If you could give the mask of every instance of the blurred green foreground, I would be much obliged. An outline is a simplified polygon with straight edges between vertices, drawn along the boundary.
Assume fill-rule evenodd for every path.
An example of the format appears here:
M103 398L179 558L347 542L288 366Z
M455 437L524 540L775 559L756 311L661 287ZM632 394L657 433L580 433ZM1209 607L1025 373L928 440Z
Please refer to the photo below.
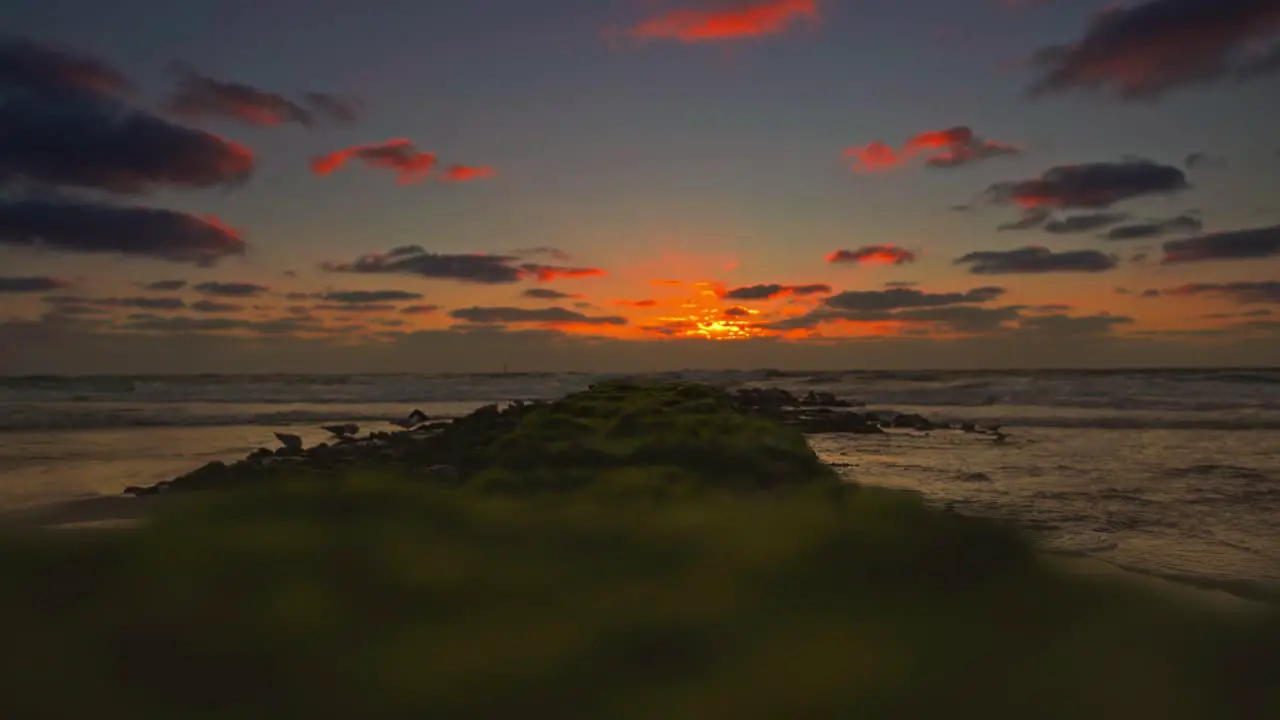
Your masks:
M459 488L434 487L408 471L355 474L336 479L286 478L180 498L138 531L10 531L0 542L0 718L1127 718L1280 718L1280 621L1276 615L1195 607L1153 591L1057 575L1012 529L929 509L911 495L838 483L791 429L736 413L720 392L697 385L639 386L611 383L526 416L515 430L483 448L489 460Z

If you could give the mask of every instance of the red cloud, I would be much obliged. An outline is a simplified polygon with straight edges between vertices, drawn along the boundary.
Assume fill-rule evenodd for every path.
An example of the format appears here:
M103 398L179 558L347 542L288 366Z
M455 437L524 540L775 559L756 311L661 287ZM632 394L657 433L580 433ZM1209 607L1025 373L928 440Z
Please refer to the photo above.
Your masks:
M998 156L1020 154L1021 150L1012 145L981 139L967 126L959 126L948 129L922 132L908 139L901 150L896 151L885 143L878 141L863 146L848 148L844 156L853 158L857 161L854 167L855 172L876 172L889 170L899 166L921 153L932 153L926 158L925 165L936 168L951 168Z
M675 10L643 22L630 31L631 36L641 39L670 39L689 43L747 38L782 33L796 20L805 17L818 21L817 0L757 0L734 6L697 10L689 9Z
M657 301L652 299L645 299L641 300L621 300L615 301L615 305L623 307L642 308L651 308L657 306Z
M604 276L608 273L598 268L564 267L533 264L525 264L520 267L526 274L535 277L538 281L547 282L562 278L580 278Z
M487 179L495 177L497 173L495 169L489 166L483 166L475 167L459 165L454 165L449 167L445 174L445 179L450 181L461 182L465 182L483 179Z
M352 158L361 160L371 167L390 169L399 172L398 184L405 185L425 180L437 164L436 154L420 151L410 140L401 138L378 144L356 146L340 150L315 158L312 162L312 171L319 175L328 175L341 168Z
M827 256L826 261L833 264L885 264L900 265L915 262L917 258L916 253L894 245L866 245L855 250L838 250Z

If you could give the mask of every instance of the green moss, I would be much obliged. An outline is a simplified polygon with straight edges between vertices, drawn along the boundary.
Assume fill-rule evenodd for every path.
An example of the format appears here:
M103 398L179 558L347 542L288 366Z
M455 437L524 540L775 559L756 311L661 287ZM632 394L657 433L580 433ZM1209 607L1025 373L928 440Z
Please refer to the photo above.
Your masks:
M0 633L6 639L0 683L0 717L199 718L256 717L499 717L626 718L791 717L1180 718L1265 717L1278 698L1271 677L1280 625L1207 615L1154 597L1064 580L1044 571L1024 541L1004 527L930 511L911 496L870 488L837 492L814 486L756 497L714 492L637 502L635 493L671 487L634 472L580 493L520 498L451 492L395 481L285 482L236 493L211 493L135 533L11 538L0 543Z
M490 449L486 472L480 475L477 484L485 488L529 492L575 489L590 484L611 482L619 472L641 471L648 477L667 477L673 482L736 490L759 490L799 484L836 482L834 475L818 459L798 430L764 418L745 415L734 408L727 393L709 386L691 383L642 384L622 381L602 384L527 414L513 431L499 439Z

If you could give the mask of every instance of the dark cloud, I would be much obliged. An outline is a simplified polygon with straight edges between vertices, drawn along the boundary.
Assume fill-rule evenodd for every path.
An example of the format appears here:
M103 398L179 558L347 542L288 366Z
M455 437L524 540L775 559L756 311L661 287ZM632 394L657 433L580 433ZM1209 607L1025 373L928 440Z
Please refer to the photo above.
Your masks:
M1136 253L1129 258L1132 263L1141 263L1147 260L1149 256L1147 253Z
M894 320L903 322L939 325L948 330L960 333L984 333L994 331L1003 327L1005 323L1019 319L1019 307L988 308L972 306L950 306L945 307L905 310L886 315L883 319Z
M1123 221L1129 217L1126 213L1094 213L1092 214L1075 215L1047 222L1043 228L1045 232L1056 234L1069 234L1091 232Z
M215 218L200 218L176 211L130 206L123 206L64 199L7 200L0 198L0 245L56 250L73 253L116 253L133 256L143 256L167 261L211 265L225 257L244 254L246 245L233 230L218 223Z
M1114 241L1148 239L1181 233L1198 232L1203 229L1203 223L1196 217L1184 214L1173 218L1117 226L1107 232L1106 239Z
M296 123L310 127L314 121L313 113L301 105L277 93L265 91L242 83L221 81L202 74L183 64L173 67L178 83L164 106L170 113L184 118L197 120L212 117L231 119L250 125L267 126L285 123Z
M827 256L826 261L833 264L884 264L901 265L916 262L917 254L909 250L889 244L863 246L854 250L840 249Z
M128 81L103 63L20 41L0 44L0 146L0 185L22 181L47 185L97 189L123 193L137 193L161 187L185 188L235 184L247 179L255 166L252 151L203 131L178 125L115 100L109 91L122 89Z
M1255 259L1280 256L1280 225L1265 227L1223 232L1180 240L1166 241L1163 246L1164 254L1162 264L1175 264L1219 260Z
M230 297L248 297L257 296L269 292L269 288L258 284L239 282L232 282L228 283L213 281L196 284L193 289L203 294Z
M1048 304L1028 307L1023 309L1033 312L1044 313L1062 313L1071 311L1073 309L1071 305L1059 304Z
M351 159L361 160L368 167L393 170L398 174L398 184L407 185L426 180L436 167L438 160L434 153L421 150L409 139L398 138L389 141L348 147L313 158L311 165L313 172L322 176L327 176L347 165Z
M308 92L303 95L303 101L314 113L339 123L350 124L358 120L363 110L360 102L329 93L319 92Z
M1271 303L1280 304L1280 281L1259 281L1255 282L1241 281L1226 283L1201 283L1184 285L1164 290L1165 294L1176 296L1201 295L1212 295L1228 299L1240 304Z
M428 304L418 304L416 305L412 305L401 308L400 312L403 314L414 314L418 315L435 313L441 309L440 305Z
M1007 292L1003 287L980 287L964 292L930 293L914 289L901 288L867 291L849 291L838 294L826 299L824 304L830 308L840 310L875 311L915 308L925 308L967 304L987 303L996 300Z
M737 319L748 318L752 315L751 311L740 306L734 306L724 310L723 315L725 318L732 319Z
M552 289L546 288L533 288L523 291L522 295L527 298L545 300L554 300L578 298L582 295L566 293Z
M470 323L481 324L501 323L506 324L536 323L557 324L611 325L624 325L628 322L626 318L615 316L589 316L560 307L533 309L510 307L471 307L453 310L449 313L450 317Z
M205 313L233 313L242 311L245 308L241 305L217 302L208 300L201 300L191 304L190 307L193 311Z
M1222 157L1202 152L1197 151L1188 154L1184 160L1184 167L1188 170L1193 170L1199 168L1205 168L1220 167L1226 165L1226 159Z
M1122 287L1116 287L1114 290L1115 294L1122 295L1133 295L1132 291L1126 288Z
M419 293L397 290L381 290L377 291L331 291L318 294L318 298L327 302L353 304L384 303L402 301L421 300L424 296Z
M541 246L535 247L523 248L512 251L513 255L525 257L533 257L542 256L549 257L558 261L565 262L571 260L571 256L566 252L555 247Z
M515 264L517 257L491 254L446 254L430 253L417 246L404 246L383 254L371 254L365 255L350 263L326 263L321 266L323 270L331 272L378 274L404 274L433 279L447 279L480 284L506 284L519 282L526 273Z
M52 296L44 298L45 302L62 308L78 306L105 308L129 308L151 310L164 310L168 311L184 309L187 305L182 299L170 297L116 297L94 298L78 296Z
M1241 80L1280 71L1280 53L1273 46L1263 55L1248 52L1258 44L1273 39L1280 24L1280 4L1272 0L1152 0L1128 7L1111 6L1094 16L1082 37L1070 45L1046 47L1035 56L1041 74L1028 89L1033 96L1077 90L1096 91L1125 100L1155 100L1171 90L1233 78Z
M1111 270L1117 267L1118 261L1117 257L1092 250L1054 252L1045 247L1030 246L1008 251L982 251L966 254L954 262L958 265L968 264L971 274L1014 274L1068 272L1099 272Z
M1256 309L1234 313L1213 313L1200 316L1205 319L1240 319L1264 317L1269 317L1274 313L1268 309Z
M1156 289L1149 289L1142 292L1139 297L1146 299L1157 298L1161 296L1161 291Z
M323 312L356 313L375 313L392 312L397 310L397 306L384 303L360 303L356 304L348 303L323 303L312 306L311 310Z
M1001 232L1030 230L1042 227L1052 216L1052 212L1048 210L1040 208L1032 208L1027 210L1023 213L1022 217L1017 220L999 225L996 229Z
M234 331L243 331L265 336L284 336L304 332L320 333L334 332L323 327L318 319L309 317L295 317L254 320L238 318L139 315L131 317L119 325L122 330L174 334L201 333L216 333Z
M846 149L845 156L854 160L854 171L863 173L889 171L901 166L920 154L926 154L925 166L940 169L956 168L996 157L1021 154L1023 150L1011 144L983 139L967 126L957 126L946 129L926 131L909 138L898 151L883 141L877 141Z
M159 292L179 291L186 287L187 283L185 280L163 280L142 285L144 290Z
M1105 162L1058 166L1050 169L1037 178L991 185L985 192L989 200L999 204L1009 204L1026 208L1095 209L1108 207L1122 201L1140 197L1176 193L1189 188L1184 172L1178 168L1140 159L1129 159L1119 162Z
M64 289L70 286L70 282L58 278L43 276L36 276L14 277L0 277L0 293L38 293Z
M740 287L725 292L722 296L726 299L747 301L772 299L787 296L805 296L830 293L832 289L829 285L821 284L795 285L784 285L775 283Z
M557 266L527 263L520 266L525 276L531 277L543 282L548 282L563 278L576 278L597 277L606 275L605 271L598 268Z
M1026 332L1057 336L1099 335L1111 333L1118 325L1129 325L1135 322L1132 317L1106 314L1079 317L1063 315L1036 316L1025 318L1021 321L1021 329Z
M20 38L0 38L0 87L32 93L47 94L63 93L71 97L83 94L94 94L108 96L127 93L133 89L133 84L119 71L103 61L48 44Z

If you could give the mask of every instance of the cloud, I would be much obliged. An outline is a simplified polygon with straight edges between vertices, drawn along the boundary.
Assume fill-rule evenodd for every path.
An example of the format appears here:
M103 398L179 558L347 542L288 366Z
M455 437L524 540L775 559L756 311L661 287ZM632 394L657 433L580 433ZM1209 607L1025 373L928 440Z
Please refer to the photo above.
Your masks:
M227 297L253 297L269 292L269 288L259 284L236 282L227 283L211 281L198 284L193 287L194 290L203 294Z
M207 187L240 183L249 177L255 165L252 151L204 131L177 125L157 116L123 104L114 96L132 87L126 78L101 61L26 41L0 42L0 143L0 185L20 180L40 184L98 189L122 193L137 193L159 187Z
M840 249L827 256L826 261L832 264L884 264L901 265L915 262L917 258L916 253L891 244L863 246L855 250Z
M0 87L13 88L29 92L78 94L85 93L107 96L126 94L134 89L132 82L116 69L103 61L46 43L40 43L21 38L0 39Z
M1255 282L1241 281L1226 283L1205 283L1189 284L1167 289L1163 294L1175 296L1211 295L1228 299L1239 304L1280 303L1280 281L1261 281Z
M1184 166L1187 170L1191 170L1202 167L1220 167L1226 164L1225 158L1208 154L1208 153L1197 151L1188 154L1184 160Z
M829 285L821 284L797 285L767 284L741 287L726 291L722 295L724 299L749 301L754 300L767 300L785 296L805 296L831 293L832 289Z
M436 154L419 150L413 142L407 139L399 138L380 143L348 147L313 159L311 167L315 174L326 176L340 169L353 159L358 159L370 167L393 170L398 173L398 183L404 186L426 180L437 164Z
M687 43L730 40L758 37L782 33L803 17L817 22L819 18L817 0L749 0L708 9L682 9L670 11L639 23L628 32L632 37L642 40L675 40Z
M44 298L45 302L62 308L80 306L103 308L127 308L170 311L184 309L187 305L182 299L170 297L116 297L94 298L78 296L52 296Z
M545 300L573 299L582 297L583 295L567 293L547 288L532 288L523 291L522 295L527 298Z
M1054 252L1045 247L1030 246L1008 251L982 251L966 254L954 262L958 265L968 264L971 274L1021 274L1067 272L1101 272L1111 270L1118 266L1117 257L1092 250Z
M1161 291L1154 289L1149 289L1142 292L1139 297L1143 299L1149 299L1161 297L1162 294Z
M741 319L751 317L753 313L746 308L739 306L734 306L723 310L723 317L730 319Z
M246 245L236 232L211 216L202 218L175 211L131 206L123 206L56 198L48 199L7 200L0 198L0 245L53 250L71 253L114 253L202 265L212 265L222 258L245 253Z
M143 289L150 291L157 291L161 292L174 291L179 291L186 287L188 281L182 280L163 280L149 283L142 285Z
M417 305L412 305L401 308L400 312L403 314L411 314L418 315L435 313L442 308L438 305L430 304L419 304Z
M293 317L253 320L236 318L138 315L132 316L120 325L121 329L133 331L172 334L217 333L233 331L243 331L266 336L287 336L301 332L318 333L334 332L323 327L315 317Z
M626 325L628 321L624 317L612 316L592 317L560 307L533 309L510 307L470 307L453 310L449 313L449 317L471 323L482 324L502 323L508 324L539 323L557 325Z
M1172 218L1118 226L1111 229L1105 236L1107 240L1117 241L1158 238L1166 235L1192 232L1198 232L1203 229L1203 224L1198 218L1185 214Z
M893 169L921 154L926 154L925 166L941 169L960 167L996 157L1021 154L1021 150L1013 145L982 139L967 126L959 126L943 130L922 132L908 139L900 151L881 141L876 141L863 146L848 148L844 155L855 160L854 170L858 172L878 172Z
M241 305L205 300L201 300L191 304L190 307L193 311L204 313L233 313L242 311L245 308Z
M986 192L988 199L999 204L1011 204L1026 208L1074 208L1093 209L1109 207L1118 202L1143 196L1172 194L1190 188L1182 169L1139 159L1130 159L1119 162L1104 162L1057 166L1047 171L1038 178L991 185Z
M547 282L565 278L581 278L605 276L607 272L599 268L579 267L569 267L534 264L524 264L519 267L524 276L530 276L542 282Z
M916 287L919 283L911 281L894 281L890 282L886 282L884 285L885 288L909 288Z
M70 286L71 282L57 278L44 276L34 276L16 277L10 276L8 277L0 277L0 294L10 293L14 294L21 293L34 293L47 292L64 289Z
M1007 292L1003 287L987 287L975 288L965 292L931 293L915 289L902 288L868 291L847 291L827 298L824 304L828 307L840 310L871 311L883 311L916 308L929 308L955 305L987 303L998 299Z
M179 63L173 70L179 82L164 105L167 111L184 119L197 120L213 117L229 119L254 126L272 126L284 123L296 123L309 127L314 124L314 115L311 110L277 93L265 91L242 83L221 81L199 73L188 66Z
M322 300L333 303L356 304L381 303L415 300L421 300L424 296L418 293L398 290L380 290L378 291L332 291L321 293L316 297Z
M1091 232L1126 220L1129 216L1123 213L1105 213L1096 213L1070 216L1057 220L1053 220L1046 223L1043 228L1045 232L1056 234L1070 234Z
M517 249L510 252L514 255L528 257L545 256L563 262L568 262L572 257L566 252L558 248L545 246L532 247Z
M1164 256L1161 264L1176 264L1220 260L1256 259L1280 256L1280 225L1222 232L1185 239L1168 241L1163 244Z
M1041 74L1027 89L1034 96L1080 90L1100 92L1122 100L1154 100L1173 90L1232 78L1241 80L1280 70L1280 60L1273 45L1264 55L1249 51L1274 38L1280 25L1280 5L1272 0L1152 0L1128 7L1112 5L1094 16L1081 38L1071 44L1043 48L1034 57Z
M524 270L512 264L518 259L513 256L485 254L448 254L430 253L417 246L407 246L395 249L385 254L367 254L350 263L325 263L320 267L328 272L371 274L403 274L432 279L446 279L479 284L503 284L519 282L524 276Z
M496 177L497 173L496 169L490 166L480 166L476 167L460 165L452 165L446 170L444 179L448 181L461 182L467 182Z
M356 313L377 313L392 312L398 309L395 305L383 303L323 303L312 306L310 310L321 312Z
M624 300L626 299L614 301L614 304L621 307L642 308L650 308L654 307L658 304L656 300L651 299L631 300Z
M1117 326L1134 324L1134 319L1127 316L1104 314L1077 317L1058 314L1059 315L1036 316L1025 318L1021 321L1021 330L1028 332L1057 336L1103 335L1111 333Z
M1240 319L1264 317L1270 317L1274 313L1270 310L1265 308L1233 313L1213 313L1200 316L1204 319Z
M350 124L358 120L362 110L361 103L329 93L311 91L303 94L303 102L316 114L342 124Z
M1025 211L1020 219L999 225L996 230L1003 232L1006 231L1018 231L1034 229L1042 227L1052 216L1051 211L1041 208L1030 208Z

